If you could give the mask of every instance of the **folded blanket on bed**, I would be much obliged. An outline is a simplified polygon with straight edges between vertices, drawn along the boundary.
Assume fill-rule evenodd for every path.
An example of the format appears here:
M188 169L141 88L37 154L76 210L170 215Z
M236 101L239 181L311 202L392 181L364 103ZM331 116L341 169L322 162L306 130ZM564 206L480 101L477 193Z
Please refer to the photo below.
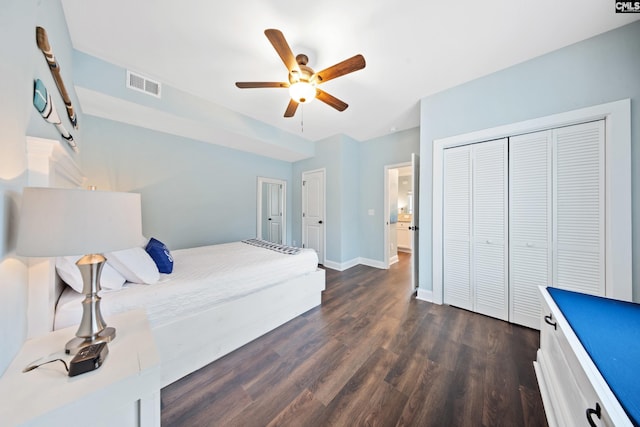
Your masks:
M259 239L247 239L241 241L244 243L263 248L272 250L284 254L295 255L301 252L301 248L279 244Z

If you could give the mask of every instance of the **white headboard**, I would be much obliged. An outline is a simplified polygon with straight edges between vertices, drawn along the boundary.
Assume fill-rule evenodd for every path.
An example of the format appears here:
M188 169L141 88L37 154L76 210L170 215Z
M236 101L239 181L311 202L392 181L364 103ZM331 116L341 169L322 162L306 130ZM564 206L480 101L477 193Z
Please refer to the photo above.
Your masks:
M86 180L76 162L75 158L71 156L59 141L32 137L27 137L27 185L38 187L74 188L83 187ZM28 266L28 304L27 313L28 327L27 336L30 338L44 334L52 330L56 303L64 287L55 271L55 260L51 258L30 258Z

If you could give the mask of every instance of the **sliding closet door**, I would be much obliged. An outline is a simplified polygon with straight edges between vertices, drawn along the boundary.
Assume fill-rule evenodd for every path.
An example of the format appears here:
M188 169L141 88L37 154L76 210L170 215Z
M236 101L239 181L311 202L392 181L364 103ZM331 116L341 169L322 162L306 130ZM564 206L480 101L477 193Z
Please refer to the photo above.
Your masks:
M474 311L508 321L507 240L507 139L501 139L472 145L472 168L473 172L472 185L472 262L471 277L474 296Z
M555 129L553 138L554 152L553 172L554 176L553 197L553 233L554 249L553 286L598 295L605 295L604 246L604 121L598 121Z
M552 130L548 130L509 138L509 258L510 262L509 271L510 295L509 301L510 321L519 324L536 329L540 329L540 304L538 286L548 286L552 284L551 271L551 244L552 228L551 191L552 187L551 169Z
M463 146L444 150L444 167L443 171L444 183L443 226L443 295L444 303L472 310L471 267L471 146Z

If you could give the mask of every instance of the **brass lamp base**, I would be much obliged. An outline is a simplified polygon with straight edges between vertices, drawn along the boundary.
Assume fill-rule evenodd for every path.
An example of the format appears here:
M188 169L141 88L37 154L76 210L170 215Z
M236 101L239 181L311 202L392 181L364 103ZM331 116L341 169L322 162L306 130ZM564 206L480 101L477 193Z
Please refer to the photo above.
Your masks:
M103 342L111 342L115 338L116 334L115 328L111 327L106 327L94 337L89 338L75 337L68 342L65 346L65 354L77 354L81 349L85 347L93 344L97 344Z

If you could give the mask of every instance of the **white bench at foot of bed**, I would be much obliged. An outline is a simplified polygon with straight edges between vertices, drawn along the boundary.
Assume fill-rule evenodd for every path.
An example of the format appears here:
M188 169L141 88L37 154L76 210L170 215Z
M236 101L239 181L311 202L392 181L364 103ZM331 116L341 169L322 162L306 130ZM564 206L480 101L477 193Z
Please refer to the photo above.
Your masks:
M221 304L205 311L182 317L173 322L157 326L153 330L161 360L161 388L199 369L300 315L313 308L320 305L322 292L325 288L325 270L319 269L314 272L270 287L244 297Z
M541 321L540 346L534 366L548 422L550 427L594 426L620 427L627 426L631 427L632 423L571 327L545 287L541 287L542 316Z

